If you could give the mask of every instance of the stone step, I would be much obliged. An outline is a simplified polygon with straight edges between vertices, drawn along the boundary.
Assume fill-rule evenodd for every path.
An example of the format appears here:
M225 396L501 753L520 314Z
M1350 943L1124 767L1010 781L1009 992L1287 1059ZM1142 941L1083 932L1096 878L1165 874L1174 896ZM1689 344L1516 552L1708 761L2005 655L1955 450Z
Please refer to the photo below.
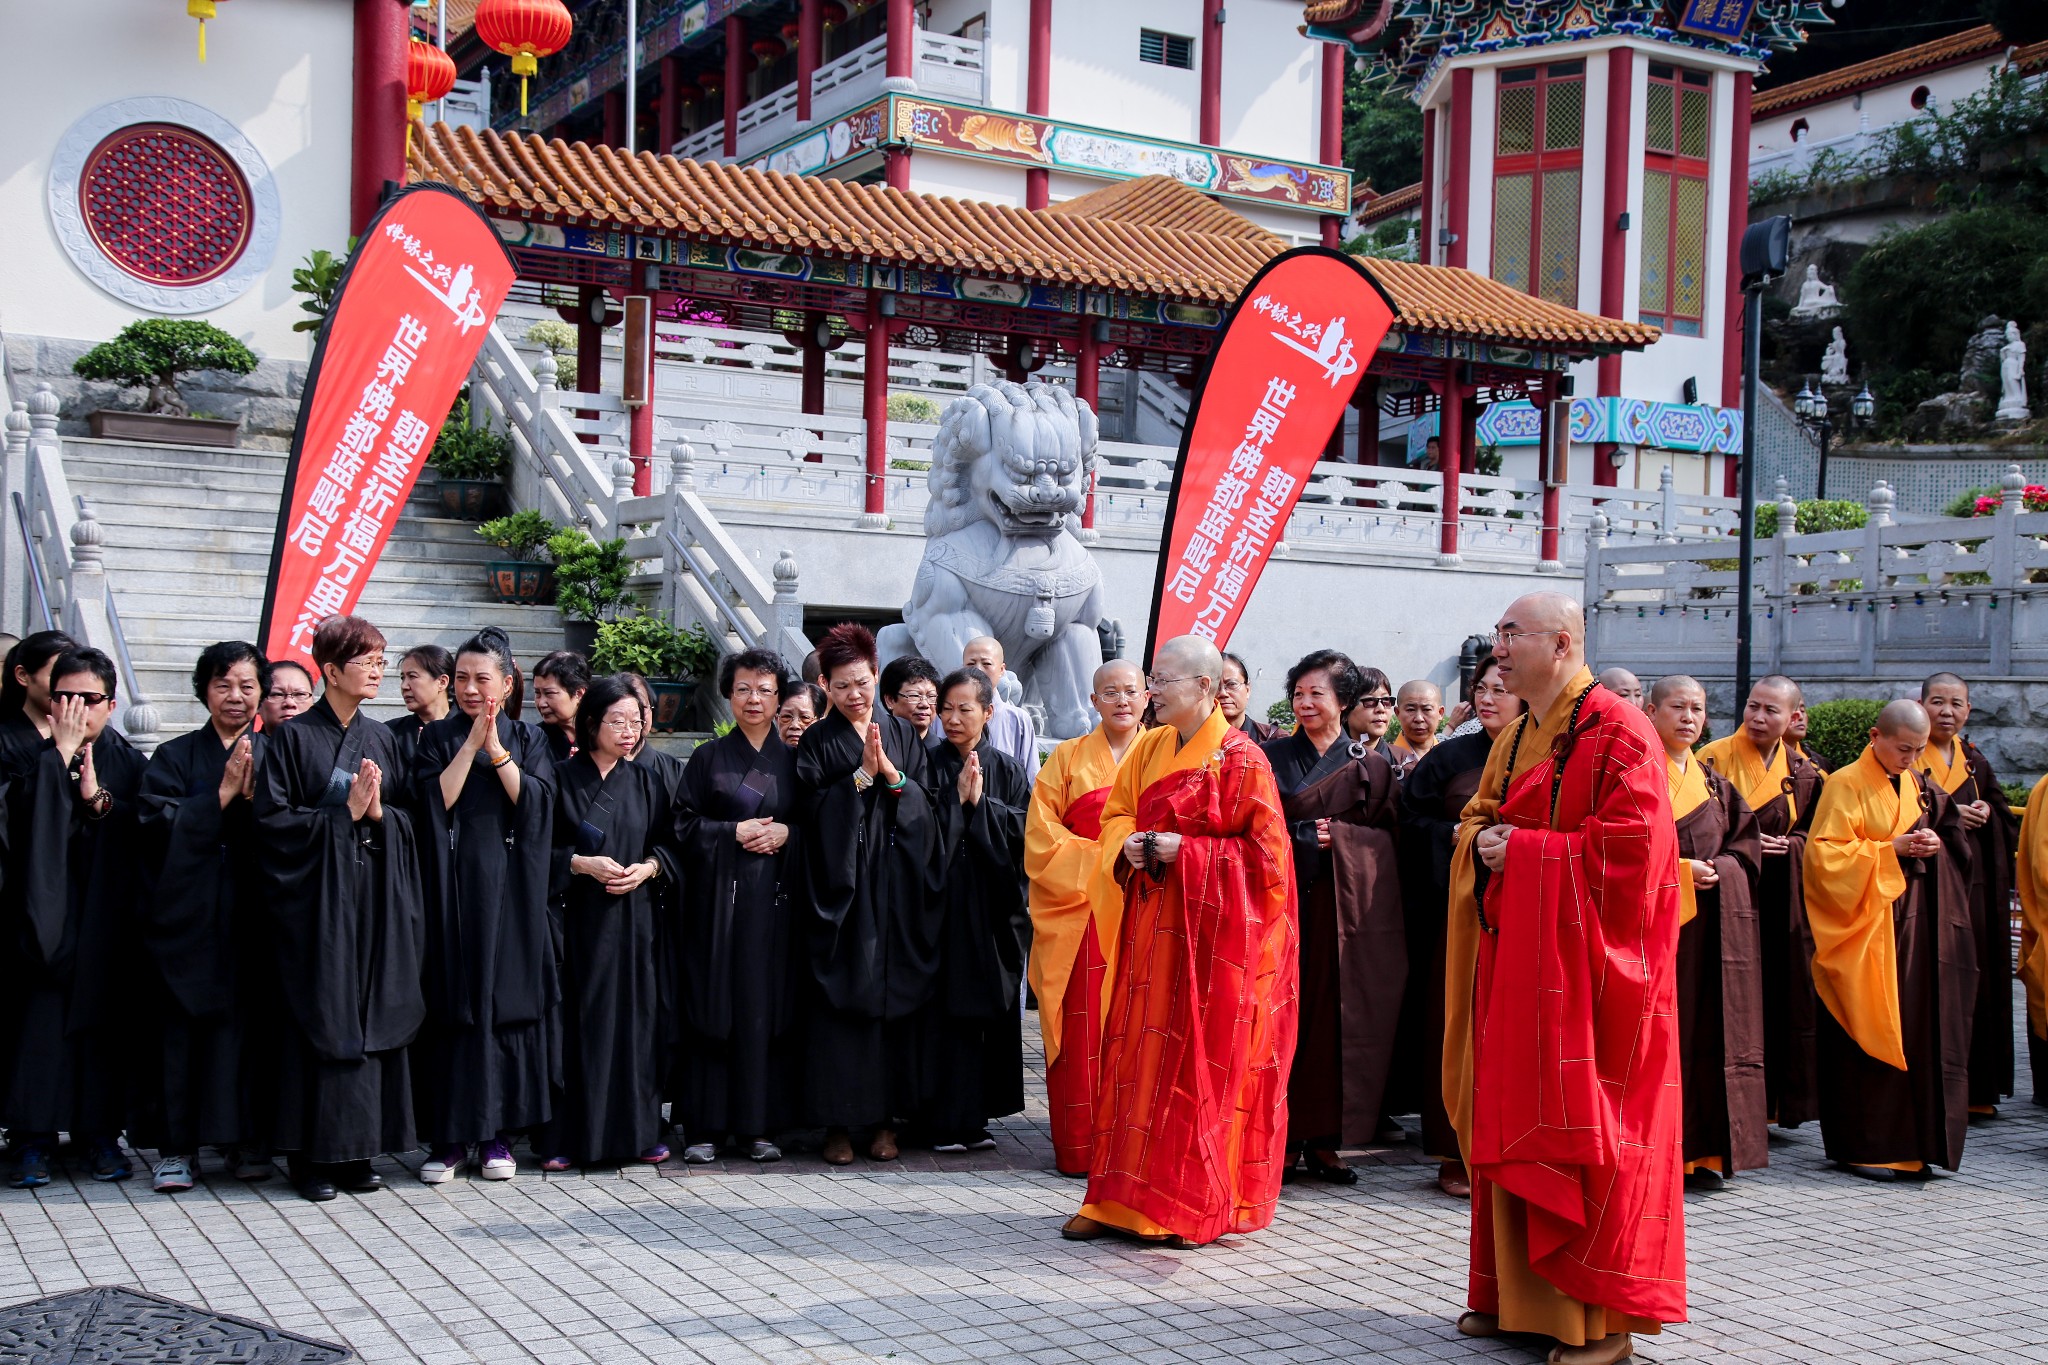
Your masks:
M128 442L80 437L64 437L66 470L89 470L96 465L160 471L169 469L266 471L281 479L289 458L288 452L243 448L225 449L185 446L145 446Z
M205 533L189 533L183 538L203 543L167 546L147 534L126 530L117 539L114 528L109 528L107 562L110 573L182 575L267 574L270 562L269 536L224 536L221 544L204 544ZM490 547L431 544L394 540L386 549L378 564L378 575L409 576L448 582L474 583L477 593L486 589L482 565L491 558Z
M162 509L150 505L122 508L94 505L94 512L102 527L107 548L150 548L245 549L259 542L267 552L277 527L275 510L264 513L247 510ZM504 553L477 536L477 524L446 519L403 516L394 527L384 555L443 556L484 561L504 557Z

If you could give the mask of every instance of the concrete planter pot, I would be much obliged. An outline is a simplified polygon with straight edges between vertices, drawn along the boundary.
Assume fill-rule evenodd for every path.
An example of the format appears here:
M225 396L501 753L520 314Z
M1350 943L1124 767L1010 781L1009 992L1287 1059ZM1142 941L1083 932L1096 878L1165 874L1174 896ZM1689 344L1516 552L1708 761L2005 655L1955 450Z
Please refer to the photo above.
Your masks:
M698 685L696 681L649 680L653 706L653 728L656 732L671 733L684 728L684 721Z
M146 444L167 444L227 448L234 448L240 445L241 423L233 420L103 409L88 414L90 434L96 438L129 441Z
M553 565L532 561L515 560L511 561L490 561L487 566L488 580L500 603L529 605L549 603L553 600L556 590Z
M438 477L437 489L442 515L453 519L482 522L502 514L506 501L504 484L496 479L457 479Z

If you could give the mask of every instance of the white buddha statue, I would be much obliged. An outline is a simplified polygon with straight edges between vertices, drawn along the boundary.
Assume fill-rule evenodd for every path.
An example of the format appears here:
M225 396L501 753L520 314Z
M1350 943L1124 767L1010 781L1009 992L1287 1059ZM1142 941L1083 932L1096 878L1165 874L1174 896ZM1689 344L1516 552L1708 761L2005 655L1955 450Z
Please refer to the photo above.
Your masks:
M1821 360L1821 381L1824 386L1846 386L1850 383L1846 341L1843 328L1837 325L1833 330L1833 336L1823 353Z
M1823 281L1820 277L1817 264L1808 263L1800 289L1799 300L1791 311L1791 316L1798 318L1823 318L1839 312L1841 307L1834 286Z
M1994 415L1997 420L2027 421L2031 416L2026 393L2025 366L2027 350L2016 321L2009 321L2006 326L2005 341L2000 350L2000 400Z

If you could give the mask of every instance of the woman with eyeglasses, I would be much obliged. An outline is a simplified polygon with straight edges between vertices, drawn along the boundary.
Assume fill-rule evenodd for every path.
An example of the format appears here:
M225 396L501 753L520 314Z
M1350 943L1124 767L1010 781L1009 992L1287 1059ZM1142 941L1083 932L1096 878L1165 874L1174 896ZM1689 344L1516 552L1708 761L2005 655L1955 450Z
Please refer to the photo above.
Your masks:
M414 647L402 656L399 669L400 695L408 714L387 724L397 740L410 768L420 733L426 726L446 718L451 710L454 667L454 657L442 646L429 644Z
M577 752L558 769L552 850L551 910L561 970L561 1088L545 1138L543 1169L555 1173L575 1166L634 1160L655 1163L668 1157L662 1122L661 974L657 965L657 885L673 883L680 869L673 843L674 818L666 789L655 767L631 761L644 737L641 700L621 676L591 679L577 707Z
M267 732L276 730L288 720L310 709L316 697L316 685L312 672L295 660L278 660L268 664L263 671L263 693L259 713L262 729ZM393 782L402 781L402 771L392 775ZM409 762L410 750L401 750Z
M455 650L453 694L457 711L422 730L409 784L420 827L428 931L424 978L429 1015L412 1050L418 1127L430 1154L418 1173L422 1183L442 1184L463 1173L474 1146L478 1174L485 1180L511 1179L517 1170L510 1141L547 1123L559 991L547 908L554 804L554 766L539 727L518 720L524 684L503 631L489 626Z
M909 722L922 740L930 744L943 737L942 732L934 730L939 706L940 673L931 662L919 656L903 656L891 661L882 671L880 685L882 701L889 713Z
M783 699L775 716L778 733L787 747L794 751L803 735L829 707L824 689L818 684L786 678Z
M677 950L681 1036L675 1091L676 1116L688 1142L683 1158L694 1165L710 1162L725 1141L757 1163L779 1160L782 1154L770 1136L792 1119L794 1060L791 1056L791 894L795 874L790 845L796 788L795 756L774 729L787 667L775 653L753 649L725 659L718 679L735 721L732 731L695 749L685 768L676 824L684 868Z
M1364 742L1346 736L1342 719L1362 690L1361 670L1343 653L1319 649L1291 667L1286 681L1297 723L1295 733L1262 746L1273 770L1292 841L1301 925L1299 1031L1288 1087L1289 1148L1314 1180L1353 1184L1357 1174L1339 1158L1338 1148L1371 1146L1381 1135L1407 959L1395 843L1397 780L1392 766Z
M18 664L15 680L45 678L48 736L31 747L9 747L6 763L8 859L0 926L0 1126L7 1128L14 1159L11 1183L22 1189L48 1184L58 1133L67 1130L101 1182L125 1179L132 1173L118 1140L134 1101L130 1079L136 999L144 967L130 925L137 797L146 760L109 723L115 708L115 668L104 652L70 647L43 664Z
M812 1123L827 1128L824 1160L844 1166L855 1160L850 1129L871 1129L866 1151L877 1162L898 1157L897 1126L916 1108L916 1016L937 988L938 903L928 890L934 833L933 810L926 786L928 752L909 724L878 709L875 639L866 628L847 622L830 629L817 648L830 699L829 712L804 733L796 754L798 794L796 809L805 879L798 905L800 952L805 952L814 989L808 1021L806 1098Z
M1218 705L1230 725L1241 730L1261 745L1288 734L1282 727L1251 715L1248 710L1251 694L1247 667L1240 656L1226 652L1223 656L1223 678L1219 686Z
M1346 733L1349 738L1361 741L1392 764L1398 761L1388 737L1396 716L1396 699L1391 682L1383 671L1371 666L1357 666L1362 689L1343 717Z
M207 725L162 743L150 758L140 795L142 893L137 900L138 928L155 966L150 993L151 1051L160 1057L161 1095L131 1133L138 1146L155 1147L154 1189L173 1194L193 1187L201 1145L216 1147L230 1172L242 1180L266 1180L274 1168L245 1096L269 1084L267 1020L280 1004L259 954L267 945L256 865L252 798L259 748L269 740L251 731L260 703L263 656L252 643L226 640L203 650L193 671L193 689L209 713Z
M286 1006L270 1023L277 1058L270 1117L271 1143L289 1156L289 1175L302 1198L331 1201L340 1187L360 1193L383 1188L371 1158L417 1147L408 1049L426 1014L421 982L425 924L413 822L398 800L404 779L398 745L385 726L362 711L381 689L386 666L384 635L360 616L333 616L322 622L312 638L312 657L325 686L321 700L277 728L257 769L253 798L263 898L273 931L272 974Z
M1402 842L1402 879L1410 968L1404 1004L1399 1094L1420 1113L1424 1152L1439 1161L1438 1187L1455 1198L1470 1198L1470 1186L1456 1132L1444 1106L1446 980L1446 929L1453 855L1462 810L1477 792L1494 737L1521 715L1525 705L1507 690L1493 651L1478 659L1468 700L1480 730L1439 741L1418 761L1403 783L1399 799Z

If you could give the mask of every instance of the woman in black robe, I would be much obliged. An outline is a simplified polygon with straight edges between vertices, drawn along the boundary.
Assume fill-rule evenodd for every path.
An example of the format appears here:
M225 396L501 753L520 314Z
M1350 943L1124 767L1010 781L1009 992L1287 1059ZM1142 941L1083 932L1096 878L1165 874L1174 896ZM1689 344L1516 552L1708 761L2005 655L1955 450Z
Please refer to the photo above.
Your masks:
M547 653L533 668L532 694L536 719L546 734L551 756L558 767L577 751L577 718L580 702L591 681L589 666L582 654L567 649Z
M388 728L398 741L409 766L417 749L418 738L424 727L445 718L450 714L454 663L453 656L443 647L430 644L414 647L402 656L400 667L401 699L409 714L387 724Z
M598 678L589 684L578 707L578 752L557 771L550 910L562 985L562 1082L545 1140L545 1171L630 1159L658 1163L670 1155L662 1134L655 890L676 877L672 808L654 767L628 761L644 735L640 704L622 678Z
M993 1148L988 1119L1020 1112L1024 1106L1020 989L1032 935L1023 868L1024 826L1032 789L1021 764L989 743L984 735L996 693L985 671L964 667L942 680L938 721L946 741L931 753L930 789L937 830L942 925L938 991L923 1013L919 1121L940 1153Z
M192 1188L200 1146L214 1145L237 1178L260 1181L273 1171L253 1118L263 1107L250 1093L269 1080L267 1019L279 1005L261 955L268 942L261 930L252 800L259 745L269 740L249 730L260 706L264 658L252 643L227 640L207 647L194 666L193 689L208 711L209 724L161 744L151 757L140 791L142 879L136 919L155 970L147 999L150 1050L160 1059L160 1096L148 1120L136 1120L131 1140L159 1152L152 1179L157 1192L174 1193Z
M478 1174L486 1180L509 1179L517 1172L510 1139L549 1121L559 992L548 911L555 778L546 740L537 726L518 721L520 680L505 633L488 627L455 651L454 696L459 711L423 729L409 782L419 825L428 931L424 981L429 1014L412 1051L416 1110L429 1157L418 1173L423 1183L442 1184L462 1172L475 1145Z
M751 650L725 659L719 681L735 720L733 731L694 750L684 772L676 825L683 866L677 948L682 1038L677 1075L675 1118L689 1141L684 1160L700 1164L714 1160L719 1142L728 1139L757 1163L780 1160L782 1153L769 1136L790 1119L795 1068L787 1036L791 1013L790 888L792 859L787 853L796 788L794 753L782 743L774 725L787 665L772 652Z
M804 732L797 751L797 821L803 861L799 950L807 955L811 988L806 1031L806 1101L812 1122L827 1129L824 1160L846 1166L854 1159L850 1128L873 1128L868 1154L880 1162L899 1156L896 1129L917 1108L917 1014L933 996L938 965L939 903L930 886L934 844L934 814L926 786L928 752L908 723L876 709L877 673L873 635L850 622L833 628L819 645L820 666L828 678L829 713Z
M1361 669L1339 651L1320 650L1303 657L1288 673L1286 685L1298 723L1294 733L1264 744L1290 829L1301 919L1299 1038L1289 1078L1289 1150L1298 1154L1308 1175L1332 1183L1355 1184L1357 1174L1340 1159L1339 1147L1362 1148L1381 1139L1408 961L1395 844L1397 777L1383 755L1345 733L1343 718L1365 689Z
M365 1193L383 1187L370 1159L417 1146L408 1051L425 1015L422 981L425 924L412 818L386 793L400 790L400 753L386 726L361 711L380 689L385 666L384 636L360 617L337 615L320 624L311 647L325 687L322 699L278 728L257 768L254 801L263 902L272 930L274 980L286 1006L266 1026L274 1032L276 1061L269 1126L271 1143L289 1156L289 1175L303 1198L320 1201L335 1199L337 1187Z
M658 974L659 1019L658 1023L659 1053L663 1094L674 1114L680 1087L683 1025L681 1011L680 882L666 878L654 886L655 924L655 951ZM681 805L685 764L681 759L655 745L653 693L645 676L627 669L612 676L638 699L641 718L640 738L628 756L635 765L650 770L672 811Z
M132 925L134 829L144 757L108 725L115 708L115 668L105 654L93 649L68 649L45 666L48 738L13 732L5 751L8 850L4 901L0 901L0 1006L8 1052L0 1058L0 1126L7 1128L15 1164L11 1182L19 1189L46 1185L59 1131L69 1131L99 1181L126 1179L132 1171L117 1142L133 1104L129 1042L141 965ZM29 733L36 733L31 711L23 713Z

